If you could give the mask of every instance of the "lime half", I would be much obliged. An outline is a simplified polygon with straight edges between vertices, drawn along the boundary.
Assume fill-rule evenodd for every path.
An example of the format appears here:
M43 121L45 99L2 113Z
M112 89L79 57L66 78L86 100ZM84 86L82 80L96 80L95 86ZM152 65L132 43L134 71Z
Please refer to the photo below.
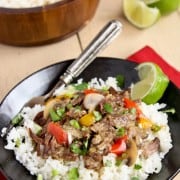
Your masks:
M168 77L165 75L159 66L155 64L150 62L145 62L147 63L142 63L136 67L140 81L133 85L131 91L131 98L134 100L140 99L147 104L152 104L157 102L163 95L168 85L169 81Z
M128 21L134 25L139 28L145 28L149 27L155 23L159 18L160 17L160 13L159 9L155 7L156 8L148 7L144 1L140 0L124 0L123 3L123 8L124 14L128 20Z

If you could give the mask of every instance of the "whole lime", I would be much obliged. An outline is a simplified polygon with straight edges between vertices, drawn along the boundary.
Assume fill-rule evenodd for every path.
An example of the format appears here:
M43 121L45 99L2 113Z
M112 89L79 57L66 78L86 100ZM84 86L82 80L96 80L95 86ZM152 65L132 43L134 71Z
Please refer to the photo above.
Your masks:
M152 7L156 7L161 11L159 12L163 15L166 15L176 10L177 10L180 5L180 0L160 0L156 2L151 4L150 6Z

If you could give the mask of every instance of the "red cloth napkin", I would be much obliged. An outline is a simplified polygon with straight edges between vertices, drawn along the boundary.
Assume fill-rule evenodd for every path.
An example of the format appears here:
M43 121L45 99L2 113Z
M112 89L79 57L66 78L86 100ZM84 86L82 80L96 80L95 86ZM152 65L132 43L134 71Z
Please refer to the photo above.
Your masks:
M6 180L6 179L2 173L0 171L0 180Z
M127 58L128 60L139 63L146 62L151 62L155 63L161 67L161 68L171 81L179 88L180 88L180 71L177 70L166 62L155 50L148 46L146 46L144 47L128 57Z

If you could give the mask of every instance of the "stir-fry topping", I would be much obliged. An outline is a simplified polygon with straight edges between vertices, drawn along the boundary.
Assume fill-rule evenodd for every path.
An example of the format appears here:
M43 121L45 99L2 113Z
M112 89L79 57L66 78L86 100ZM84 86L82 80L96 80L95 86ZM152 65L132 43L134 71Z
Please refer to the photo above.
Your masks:
M159 151L160 142L158 138L149 141L147 137L149 132L156 133L162 128L155 124L144 116L140 108L139 103L131 100L129 95L129 91L117 91L111 87L106 90L92 89L88 89L87 83L83 83L78 85L74 85L75 89L71 95L66 94L53 98L49 99L45 106L44 111L37 114L33 122L40 127L40 131L36 133L29 128L29 133L34 142L37 154L43 158L47 158L50 156L55 159L63 159L67 161L74 161L83 156L85 167L90 169L99 170L103 165L103 157L109 153L114 153L117 157L116 163L118 167L122 161L126 161L127 165L132 166L132 164L137 171L142 166L135 164L138 153L138 149L142 150L142 156L146 158L155 152ZM69 170L69 176L78 177L78 172L76 168Z

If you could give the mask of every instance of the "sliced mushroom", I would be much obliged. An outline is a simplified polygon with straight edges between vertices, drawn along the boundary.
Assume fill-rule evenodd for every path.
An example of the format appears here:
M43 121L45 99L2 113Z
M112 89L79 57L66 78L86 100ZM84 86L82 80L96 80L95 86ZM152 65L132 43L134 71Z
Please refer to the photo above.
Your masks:
M90 111L90 112L94 110L99 103L105 98L102 94L94 93L89 93L91 94L87 94L84 99L83 103L84 107Z
M48 101L47 102L45 105L44 111L43 114L43 118L47 119L48 118L50 109L52 109L55 105L56 104L60 102L60 99L56 98L52 98L54 99L51 99Z
M128 144L128 148L126 152L127 154L127 158L128 160L127 165L130 166L131 166L135 163L138 153L137 147L135 141L133 139L129 139Z

